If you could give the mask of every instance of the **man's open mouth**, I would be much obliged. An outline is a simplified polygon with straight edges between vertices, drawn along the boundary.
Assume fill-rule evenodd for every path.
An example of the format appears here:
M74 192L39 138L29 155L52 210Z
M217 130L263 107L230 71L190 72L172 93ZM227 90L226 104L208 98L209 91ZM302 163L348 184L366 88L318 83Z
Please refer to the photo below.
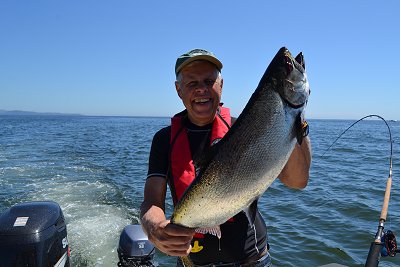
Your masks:
M195 99L194 102L196 103L200 103L200 104L209 102L210 100L211 102L211 98L204 98L200 99Z

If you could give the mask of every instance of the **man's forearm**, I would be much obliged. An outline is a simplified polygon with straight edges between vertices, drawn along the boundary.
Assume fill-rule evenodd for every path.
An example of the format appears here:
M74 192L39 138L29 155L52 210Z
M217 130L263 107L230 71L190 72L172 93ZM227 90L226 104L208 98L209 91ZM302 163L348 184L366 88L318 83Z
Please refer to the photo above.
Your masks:
M151 239L153 233L157 227L160 223L166 220L166 217L163 209L157 206L143 202L141 208L140 220L143 229L150 239Z

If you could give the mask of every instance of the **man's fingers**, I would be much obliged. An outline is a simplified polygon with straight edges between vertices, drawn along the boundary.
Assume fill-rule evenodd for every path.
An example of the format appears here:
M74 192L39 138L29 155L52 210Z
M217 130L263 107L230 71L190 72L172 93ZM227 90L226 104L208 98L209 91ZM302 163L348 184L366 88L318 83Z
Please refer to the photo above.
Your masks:
M167 244L163 243L163 246L160 248L159 249L163 251L165 253L171 256L188 256L191 251L192 247L190 244L190 242L186 244L175 244L171 243Z
M186 237L186 236L191 238L195 233L195 230L190 228L188 228L173 224L168 224L165 228L166 233L169 235L173 236Z

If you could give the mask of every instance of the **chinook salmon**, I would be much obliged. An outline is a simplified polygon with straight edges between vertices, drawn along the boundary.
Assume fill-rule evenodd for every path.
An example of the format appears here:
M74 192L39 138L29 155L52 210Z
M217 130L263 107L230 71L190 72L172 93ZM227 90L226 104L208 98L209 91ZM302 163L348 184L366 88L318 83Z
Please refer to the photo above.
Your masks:
M222 224L235 215L248 207L263 194L281 172L289 158L296 143L302 141L302 117L310 92L302 52L294 59L288 50L284 46L278 52L269 65L258 86L241 114L228 132L219 142L212 146L206 155L200 161L200 171L175 207L171 220L172 223L192 228L212 228Z

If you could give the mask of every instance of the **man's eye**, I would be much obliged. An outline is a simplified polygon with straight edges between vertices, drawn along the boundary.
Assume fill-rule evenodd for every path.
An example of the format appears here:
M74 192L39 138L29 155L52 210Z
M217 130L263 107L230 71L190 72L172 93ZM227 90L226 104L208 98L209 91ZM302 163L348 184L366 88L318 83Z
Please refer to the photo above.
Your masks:
M212 86L215 82L215 80L209 79L208 79L204 81L205 85L208 86Z
M187 84L187 87L192 88L196 87L198 83L194 81L190 82Z

